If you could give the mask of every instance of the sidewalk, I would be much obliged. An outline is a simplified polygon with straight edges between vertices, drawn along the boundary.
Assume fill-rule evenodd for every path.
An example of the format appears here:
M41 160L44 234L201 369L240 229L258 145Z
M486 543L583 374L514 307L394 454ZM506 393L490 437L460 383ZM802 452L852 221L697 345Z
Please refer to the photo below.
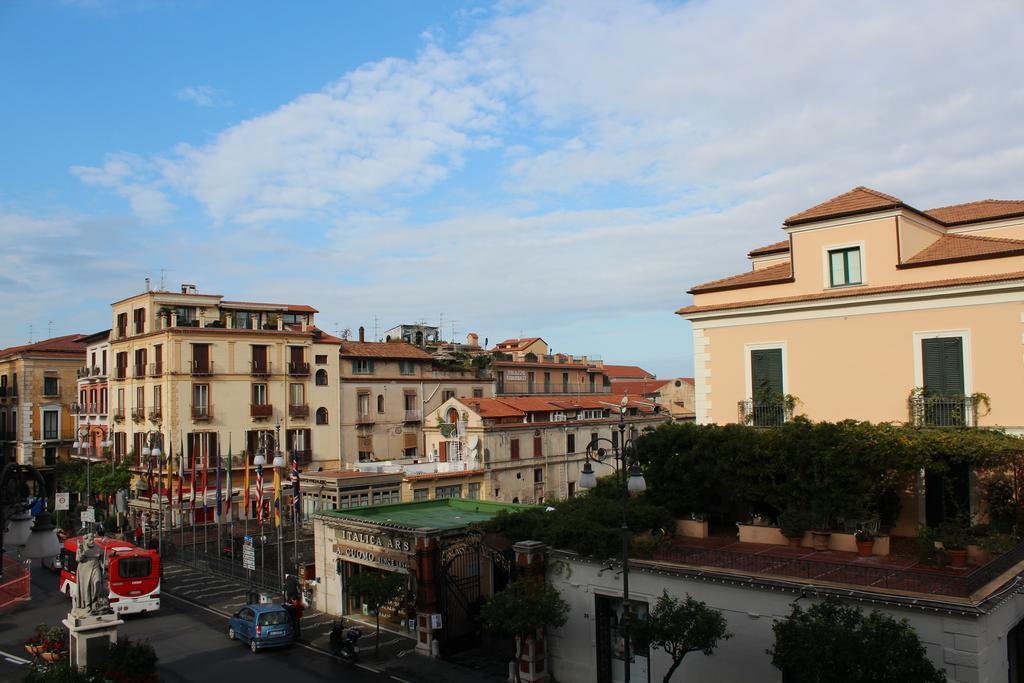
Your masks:
M345 625L358 625L365 634L360 641L360 667L405 681L420 683L504 683L507 679L505 665L487 656L491 653L473 651L445 660L426 657L415 652L416 641L411 635L381 628L379 655L375 655L377 635L373 621L345 618ZM227 617L234 613L245 603L246 587L233 579L202 573L184 565L168 562L164 567L164 576L161 589L165 595L205 607ZM329 636L332 623L337 619L311 608L304 611L301 624L302 644L328 655Z

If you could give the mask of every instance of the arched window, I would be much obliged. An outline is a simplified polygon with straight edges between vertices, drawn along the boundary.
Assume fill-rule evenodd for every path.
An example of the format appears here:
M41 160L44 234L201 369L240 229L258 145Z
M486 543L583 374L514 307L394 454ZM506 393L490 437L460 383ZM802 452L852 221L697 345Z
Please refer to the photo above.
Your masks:
M326 369L320 369L316 371L315 380L315 384L318 386L328 386L328 375Z
M385 412L385 402L383 393L377 396L377 412L381 414Z
M328 425L328 412L326 408L322 407L317 409L315 417L316 423L318 425Z

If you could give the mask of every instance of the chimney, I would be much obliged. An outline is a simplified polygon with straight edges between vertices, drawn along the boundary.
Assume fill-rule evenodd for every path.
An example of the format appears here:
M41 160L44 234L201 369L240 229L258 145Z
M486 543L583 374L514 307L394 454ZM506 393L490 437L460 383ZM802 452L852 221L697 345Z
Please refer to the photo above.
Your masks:
M362 326L360 326L358 332L359 336L358 338L359 342L364 342L365 340L365 328Z
M471 331L467 336L467 345L474 348L479 346L479 339L477 334Z
M147 292L151 291L151 281L149 277L145 277L145 291Z

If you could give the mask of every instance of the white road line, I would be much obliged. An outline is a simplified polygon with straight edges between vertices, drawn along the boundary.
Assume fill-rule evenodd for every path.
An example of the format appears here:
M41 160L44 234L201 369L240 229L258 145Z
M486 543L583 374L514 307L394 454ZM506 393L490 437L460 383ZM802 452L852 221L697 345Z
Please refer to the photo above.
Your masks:
M24 665L30 663L28 660L6 652L0 650L0 656L4 657L6 661L13 663Z

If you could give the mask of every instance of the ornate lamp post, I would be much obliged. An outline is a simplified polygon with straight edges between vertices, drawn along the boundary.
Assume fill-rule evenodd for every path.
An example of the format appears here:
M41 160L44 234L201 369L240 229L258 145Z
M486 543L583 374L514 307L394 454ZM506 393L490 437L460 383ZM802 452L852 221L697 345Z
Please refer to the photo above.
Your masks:
M282 590L284 589L284 568L283 545L283 531L284 517L283 512L281 484L282 471L286 463L280 448L280 421L275 427L275 456L273 462L275 474L275 492L277 508L277 533L278 555L278 575Z
M158 545L158 552L162 557L162 532L163 528L162 509L162 498L161 489L163 476L162 469L162 452L161 448L162 434L158 431L147 431L141 454L146 459L152 458L157 461L158 473L155 487L156 491L158 508L157 513ZM152 506L153 492L150 490L150 501ZM150 461L150 473L152 470L152 465Z
M595 462L612 466L604 461L610 457L615 461L615 466L620 479L622 498L622 541L623 613L622 626L624 669L624 682L629 683L631 658L630 643L629 555L628 501L630 496L639 494L646 490L646 483L640 469L636 449L635 438L625 439L626 428L625 417L629 400L624 396L619 406L618 441L614 442L606 438L597 438L586 446L586 460L579 479L580 489L593 489L597 484L597 478L591 463ZM600 447L601 441L611 446L610 451Z
M91 490L91 464L92 456L89 452L91 449L91 443L89 439L89 435L90 431L88 426L79 427L77 434L78 438L73 445L78 452L79 457L85 457L87 465L87 479L86 502L87 509L92 507Z
M30 465L23 465L7 462L0 471L0 577L3 577L3 547L5 543L25 546L25 556L31 559L53 558L60 552L60 544L47 507L47 497L45 481L41 473ZM42 510L36 515L34 525L30 510L41 500ZM36 491L33 497L30 492L30 480L36 483Z

